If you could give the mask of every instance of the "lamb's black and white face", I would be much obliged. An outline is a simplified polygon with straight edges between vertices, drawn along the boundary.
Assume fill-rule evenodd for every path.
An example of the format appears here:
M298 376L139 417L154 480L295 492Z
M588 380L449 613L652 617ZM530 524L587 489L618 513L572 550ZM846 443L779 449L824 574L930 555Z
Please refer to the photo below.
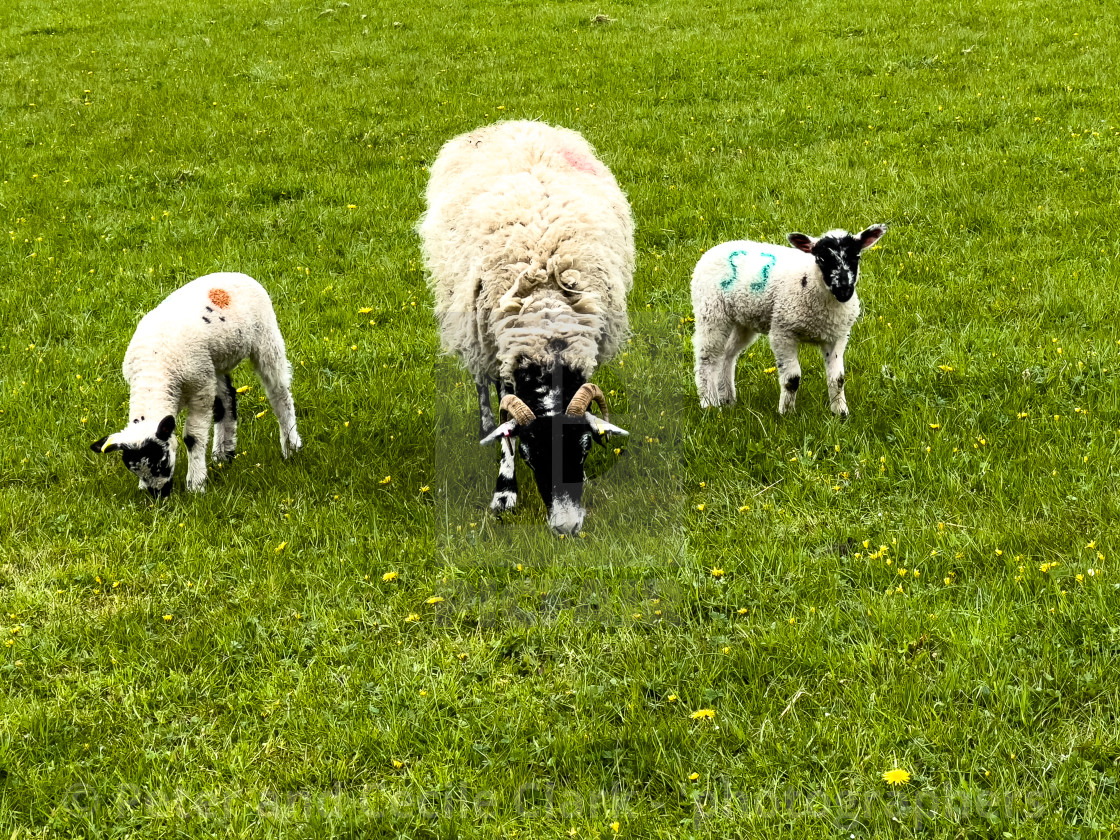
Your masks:
M815 239L800 233L792 233L787 236L793 246L813 256L824 281L839 303L845 303L854 296L859 274L859 264L862 251L870 247L878 241L886 231L886 226L878 223L857 234L852 234L844 230L832 230Z
M532 469L536 485L547 510L549 525L557 534L574 535L580 530L585 514L582 498L585 477L584 464L593 444L593 432L586 418L573 418L561 413L536 419L518 430L518 451Z
M143 419L119 433L102 438L91 445L91 449L96 452L109 452L120 451L125 465L139 480L140 489L147 490L154 498L166 498L171 494L177 447L177 441L174 436L175 418L169 415L159 422L154 431Z

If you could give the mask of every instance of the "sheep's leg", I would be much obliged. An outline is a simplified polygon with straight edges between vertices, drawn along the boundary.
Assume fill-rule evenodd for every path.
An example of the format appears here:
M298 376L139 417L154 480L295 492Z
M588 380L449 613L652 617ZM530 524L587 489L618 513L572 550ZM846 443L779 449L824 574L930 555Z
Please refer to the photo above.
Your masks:
M479 401L480 421L480 428L479 439L484 438L496 428L490 397L490 379L483 377L476 381L476 389Z
M848 336L844 337L830 345L822 345L822 353L824 360L829 393L831 411L843 419L849 415L844 389L846 377L844 363L844 357Z
M301 448L302 442L297 430L294 403L291 392L291 371L288 363L282 338L278 329L273 329L271 335L264 336L259 347L249 356L264 386L269 402L278 422L280 433L280 444L283 457L287 457Z
M730 322L719 320L711 322L698 318L693 340L695 356L695 380L701 407L705 408L729 403L734 400L734 391L728 391L725 372L726 352L734 325Z
M212 453L212 459L216 462L227 462L233 459L236 451L237 434L237 402L236 393L229 374L218 375L216 383L216 394L213 404L214 433Z
M798 340L791 335L770 333L770 342L775 358L778 371L780 388L779 413L784 415L795 410L797 393L801 379L801 370L798 357Z
M724 349L724 356L720 387L721 393L727 393L729 403L735 403L737 397L735 382L737 362L742 352L756 339L758 332L737 324L732 330Z
M215 404L215 391L212 385L191 396L187 403L187 415L183 431L183 440L188 452L188 462L186 484L189 491L204 492L207 474L206 455L209 439L212 411Z
M503 437L500 441L500 456L499 469L494 493L491 502L490 509L496 513L501 513L512 509L516 506L518 499L518 490L515 472L516 464L516 448L514 439L510 437ZM499 387L499 394L502 398L508 393L513 393L503 382Z

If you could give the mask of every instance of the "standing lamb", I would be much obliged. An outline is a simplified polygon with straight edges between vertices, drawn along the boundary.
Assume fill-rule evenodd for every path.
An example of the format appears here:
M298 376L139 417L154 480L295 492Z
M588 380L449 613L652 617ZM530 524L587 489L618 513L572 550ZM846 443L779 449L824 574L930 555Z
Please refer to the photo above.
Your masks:
M130 387L130 425L90 445L94 452L122 451L124 463L140 479L140 487L156 497L167 497L171 492L177 445L174 434L177 414L185 407L188 411L183 438L188 451L187 488L203 492L207 471L205 459L211 415L214 423L213 461L230 461L236 452L236 395L229 372L248 356L262 380L280 427L281 449L284 458L301 447L290 389L291 372L269 295L257 281L240 273L214 273L197 279L171 293L163 302L141 319L124 357L123 374Z
M735 368L740 354L760 333L767 333L777 363L780 387L779 413L794 411L800 379L799 344L808 342L820 347L824 358L832 412L846 419L848 412L844 391L844 351L860 308L856 290L861 252L875 244L887 230L886 225L876 224L855 235L843 230L830 230L817 239L797 232L787 235L793 248L749 241L728 241L709 250L699 260L693 272L692 297L696 324L694 338L696 383L702 408L735 403Z
M588 381L599 364L617 352L628 331L626 296L631 287L635 258L631 210L614 177L579 133L533 121L510 121L487 126L452 139L438 153L426 192L427 209L418 226L444 350L458 354L477 384L482 444L501 442L501 461L491 509L500 513L517 505L514 438L523 459L531 466L554 533L575 535L583 523L584 463L593 439L626 432L608 422L607 402L600 388ZM511 418L497 426L490 403L491 384L500 396L499 419ZM600 406L602 420L587 411L591 401Z

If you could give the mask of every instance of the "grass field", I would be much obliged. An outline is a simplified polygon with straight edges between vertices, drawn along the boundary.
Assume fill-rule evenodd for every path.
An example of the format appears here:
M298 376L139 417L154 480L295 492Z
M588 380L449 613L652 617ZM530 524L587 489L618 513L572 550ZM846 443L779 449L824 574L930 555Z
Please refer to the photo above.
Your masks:
M920 0L847 7L825 2L471 3L342 2L10 0L0 11L0 837L38 837L1095 837L1120 835L1120 542L1117 538L1120 429L1117 238L1120 174L1116 15L1084 0ZM463 370L440 354L414 230L430 161L450 136L501 118L537 118L583 131L629 194L638 228L630 353L600 371L622 393L620 423L633 431L627 450L596 454L587 528L575 541L550 537L533 488L518 513L498 524L483 511L495 464L473 441L476 414ZM214 270L247 271L271 290L295 370L294 393L305 450L283 462L275 422L248 368L238 458L195 495L153 504L115 457L93 455L88 444L125 424L128 394L119 366L137 319L181 283ZM740 363L738 406L702 413L691 380L689 275L698 256L719 241L880 223L892 228L863 264L863 314L847 352L849 422L830 416L820 356L807 352L797 415L779 419L773 359L763 340Z

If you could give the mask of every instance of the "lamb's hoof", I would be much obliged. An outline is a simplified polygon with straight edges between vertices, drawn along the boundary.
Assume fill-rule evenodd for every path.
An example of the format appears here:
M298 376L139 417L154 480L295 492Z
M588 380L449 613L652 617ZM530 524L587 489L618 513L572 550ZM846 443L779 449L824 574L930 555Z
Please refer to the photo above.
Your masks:
M212 461L217 464L227 464L233 461L236 455L236 449L232 449L230 450L215 450L212 454Z
M188 479L187 484L187 490L193 493L203 494L205 491L205 480L197 482L193 482Z
M490 506L490 510L494 513L499 515L514 509L517 503L517 493L510 491L499 491L494 493Z
M295 435L288 440L285 446L282 446L282 457L287 458L299 451L302 447L302 439L297 435Z

